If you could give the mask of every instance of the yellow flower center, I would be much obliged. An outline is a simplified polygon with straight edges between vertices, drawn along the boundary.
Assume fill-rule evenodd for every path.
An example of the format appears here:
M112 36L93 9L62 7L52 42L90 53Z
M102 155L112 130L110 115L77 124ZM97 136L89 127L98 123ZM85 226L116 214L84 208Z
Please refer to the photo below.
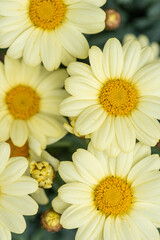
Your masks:
M100 102L105 110L113 115L117 116L118 115L126 115L130 113L135 107L137 102L137 92L135 88L128 82L123 80L110 80L112 81L108 81L101 90L99 100L100 98Z
M7 142L10 146L11 151L10 156L11 157L16 157L20 156L28 158L29 156L29 151L28 140L22 147L18 147L14 145L11 139L8 139Z
M38 112L39 110L40 97L38 95L35 90L34 91L31 87L20 85L17 86L13 88L6 94L5 101L8 107L8 109L10 113L15 119L19 119L26 120L28 119Z
M126 182L118 178L113 177L109 177L102 181L100 183L96 188L94 193L95 195L95 202L97 209L101 211L107 215L107 216L113 214L111 215L116 215L121 214L126 212L131 205L132 203L132 194L131 189Z
M38 183L39 187L43 188L47 188L47 189L52 187L53 182L55 178L55 172L53 168L48 162L44 161L38 162L32 161L30 164L30 173L31 177L32 177L38 181Z
M63 2L63 0L32 0L30 1L29 12L29 16L34 25L41 28L50 30L53 29L62 23L65 17L66 11L66 6Z

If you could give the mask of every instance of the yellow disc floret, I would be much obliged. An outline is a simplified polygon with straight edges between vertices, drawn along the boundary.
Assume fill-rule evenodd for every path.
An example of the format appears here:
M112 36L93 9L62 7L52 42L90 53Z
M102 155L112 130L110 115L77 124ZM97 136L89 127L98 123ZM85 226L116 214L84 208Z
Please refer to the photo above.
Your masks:
M126 212L131 205L132 203L132 194L131 189L128 184L121 179L114 177L110 177L100 182L100 183L96 188L94 192L95 196L95 198L94 198L97 209L101 211L107 215L107 216L113 214L111 215L116 215L121 214Z
M29 151L28 140L22 147L18 147L14 145L11 139L8 139L7 142L10 146L11 151L10 156L11 157L16 157L20 156L28 158L29 156Z
M38 181L38 183L39 187L49 189L47 188L51 188L54 180L55 178L55 172L53 168L48 162L44 161L38 162L32 161L30 164L30 173L31 177L32 177Z
M63 0L32 0L30 1L29 12L29 16L33 24L37 27L39 27L43 29L47 29L49 30L53 29L62 23L65 17L66 11L66 6L63 2Z
M28 119L38 112L39 110L40 97L38 95L35 90L34 90L30 87L22 85L19 85L13 88L6 94L5 101L7 105L8 109L10 113L15 119L19 119L26 120Z
M107 82L101 90L99 100L100 98L100 103L102 104L104 109L111 114L116 116L119 115L126 115L130 113L135 107L137 102L137 92L135 88L129 82L122 80L111 80Z

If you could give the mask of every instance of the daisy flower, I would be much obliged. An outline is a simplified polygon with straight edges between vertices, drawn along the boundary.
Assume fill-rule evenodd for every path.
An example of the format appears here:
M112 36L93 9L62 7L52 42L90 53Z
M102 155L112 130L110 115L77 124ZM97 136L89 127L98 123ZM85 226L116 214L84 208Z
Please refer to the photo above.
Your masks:
M141 50L140 44L136 41L129 41L124 44L123 48L118 40L114 38L108 40L102 52L99 48L94 46L90 49L89 56L91 66L80 62L71 63L68 68L68 72L71 77L67 78L65 82L65 88L71 96L68 97L62 102L60 111L63 115L77 118L75 125L75 131L81 135L86 135L90 134L92 143L96 149L103 150L107 147L110 148L114 147L116 156L120 151L129 152L133 150L135 144L136 138L140 141L154 147L160 138L160 125L156 119L160 119L160 63L150 62L150 56L153 54L151 48L147 47Z
M38 190L31 194L31 195L38 203L39 204L43 205L48 204L49 200L45 192L45 188L46 189L52 188L56 175L56 171L58 170L59 162L60 161L49 154L49 153L37 147L41 145L37 142L35 145L36 140L35 139L31 139L25 143L22 147L15 146L11 140L12 139L8 139L7 142L10 146L11 150L10 155L10 157L17 157L19 156L27 158L29 164L25 174L32 177L33 178L38 182Z
M46 69L50 71L58 68L61 62L65 65L75 60L75 58L85 59L88 55L89 45L82 33L88 34L92 34L100 32L105 28L105 12L101 9L99 7L105 4L107 0L22 0L24 1L17 0L13 1L7 0L0 0L0 24L1 28L0 35L0 48L9 48L7 53L9 57L16 59L23 57L25 63L31 66L36 66L42 61Z
M156 59L159 55L160 51L160 47L158 43L156 42L151 42L150 44L150 41L148 37L146 35L142 34L137 37L133 34L126 34L123 39L123 43L124 43L129 40L138 40L142 48L148 46L150 46L152 48L153 52L153 58Z
M23 215L33 215L37 213L38 207L37 203L28 195L37 190L37 181L29 177L22 176L26 169L28 165L27 160L23 157L14 157L9 159L10 153L10 149L9 144L5 143L0 143L0 187L1 191L0 198L0 238L4 240L11 240L11 232L19 234L24 232L26 227L26 223Z
M63 69L57 70L51 73L47 71L40 65L38 67L32 68L25 65L23 61L17 60L13 60L5 56L5 64L0 63L0 83L1 87L0 92L0 141L5 141L11 138L12 142L19 147L23 146L30 136L38 140L41 144L43 149L45 149L46 145L59 139L65 135L65 133L63 125L65 120L59 113L59 103L66 97L66 93L64 89L62 89L64 80L67 76L67 72Z
M66 183L58 189L59 194L52 202L53 207L56 212L62 213L60 222L64 228L69 229L78 228L76 235L75 240L123 240L134 239L141 240L143 239L148 240L159 240L159 233L157 229L160 227L160 191L159 187L160 181L160 159L158 155L150 155L150 147L138 142L133 151L128 154L122 152L115 158L110 158L103 152L99 152L91 146L89 150L79 149L73 155L73 162L66 161L60 163L59 170L60 175Z

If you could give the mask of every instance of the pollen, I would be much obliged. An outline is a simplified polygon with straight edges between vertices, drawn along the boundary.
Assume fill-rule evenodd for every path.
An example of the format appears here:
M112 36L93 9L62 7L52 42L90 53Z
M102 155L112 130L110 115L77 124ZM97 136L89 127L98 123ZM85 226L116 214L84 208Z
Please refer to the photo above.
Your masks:
M32 0L30 1L29 12L29 16L32 22L36 27L41 27L39 28L50 30L54 29L63 22L64 19L66 14L66 6L63 2L63 0Z
M15 119L19 119L26 120L30 118L34 115L39 111L40 99L40 98L36 92L35 90L34 90L30 87L22 85L18 85L10 90L8 93L6 93L5 101L7 105L8 109L10 113Z
M39 187L44 188L46 189L51 188L55 178L55 172L53 168L48 162L44 161L38 162L32 161L30 164L30 173L31 177L32 177L37 180Z
M11 157L17 157L19 156L28 158L29 156L29 151L28 140L22 147L18 147L14 145L11 139L8 139L7 142L10 146L11 151L10 156Z
M132 203L132 194L131 189L128 184L121 179L114 177L109 177L99 183L99 184L96 188L94 194L95 194L95 198L94 199L97 209L98 210L106 214L107 216L112 215L116 216L116 215L125 213L130 207Z
M115 116L119 115L123 116L129 114L136 106L138 97L137 96L137 92L135 88L129 82L122 80L110 80L104 85L100 92L99 100L105 110L109 113Z

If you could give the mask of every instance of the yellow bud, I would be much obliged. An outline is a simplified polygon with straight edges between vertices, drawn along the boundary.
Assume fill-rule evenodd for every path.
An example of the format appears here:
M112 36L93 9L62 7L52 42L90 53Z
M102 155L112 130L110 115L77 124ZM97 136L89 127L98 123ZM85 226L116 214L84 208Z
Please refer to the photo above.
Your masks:
M49 232L57 232L61 230L62 229L62 225L60 223L60 216L62 216L51 209L49 210L48 210L41 215L41 224L43 228Z
M106 12L106 20L105 22L107 31L108 30L113 30L118 28L121 22L121 18L120 14L117 10L113 9L108 9L104 12Z

